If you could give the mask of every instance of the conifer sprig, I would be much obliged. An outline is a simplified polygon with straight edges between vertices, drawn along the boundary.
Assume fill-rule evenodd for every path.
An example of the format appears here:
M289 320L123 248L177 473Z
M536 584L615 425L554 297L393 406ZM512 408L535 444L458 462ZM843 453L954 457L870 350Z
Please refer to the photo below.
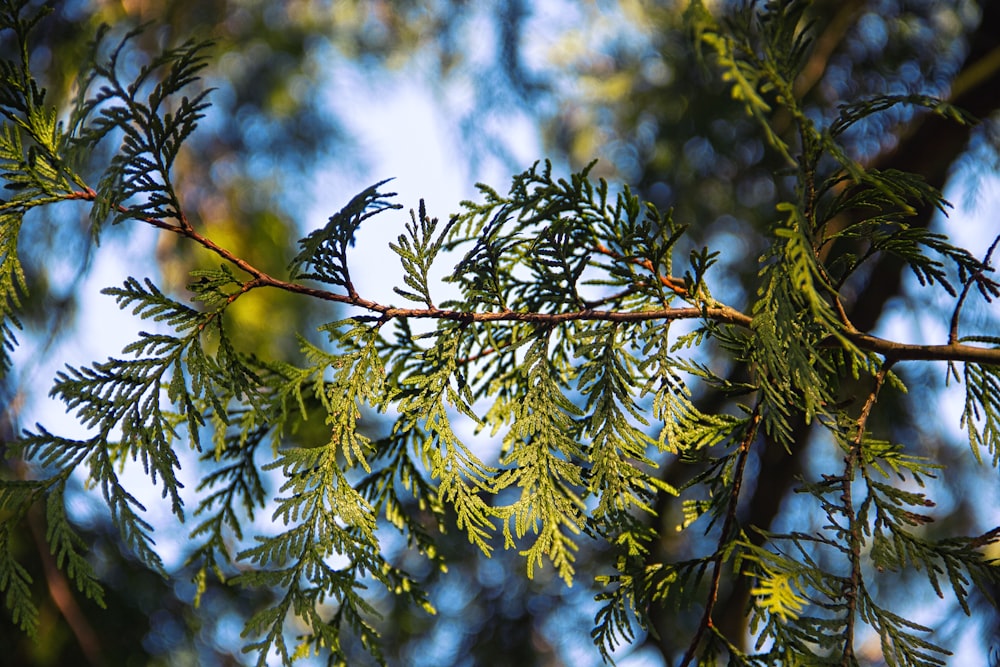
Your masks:
M58 202L73 190L78 178L64 165L62 154L66 147L66 137L56 109L45 102L46 92L32 76L29 57L31 34L47 12L41 11L25 16L22 11L26 3L6 2L0 7L0 35L16 42L17 60L0 60L0 177L4 182L4 198L0 199L0 376L5 375L10 367L9 355L16 344L14 330L22 327L17 315L28 290L18 252L18 241L25 213L34 208Z
M143 66L129 84L121 80L120 61L129 43L141 31L130 31L117 45L105 61L97 60L94 65L95 82L102 82L96 94L82 103L80 116L94 116L79 137L81 145L93 145L109 137L121 140L120 149L101 178L92 217L98 224L109 216L114 224L130 219L155 220L182 228L190 227L173 186L171 171L181 146L194 130L207 107L208 89L198 91L192 98L177 95L197 83L199 71L205 67L207 43L190 41L178 48L165 51Z
M372 217L384 211L401 208L400 204L393 204L388 201L395 193L382 193L378 189L388 181L382 181L371 186L357 195L339 212L331 217L326 226L313 232L299 241L301 251L292 261L290 271L292 279L311 279L344 288L348 296L356 298L358 294L351 280L347 259L348 246L354 246L354 236L361 224Z
M563 178L545 161L515 176L506 195L486 186L443 226L420 204L390 247L402 264L405 307L368 300L350 273L359 227L388 221L399 206L379 181L354 197L322 227L297 242L286 279L270 274L217 243L186 217L172 171L210 101L197 76L208 62L204 44L188 43L157 56L126 78L131 32L105 55L99 39L65 130L29 70L26 45L39 16L23 17L25 3L0 3L0 26L17 36L20 60L0 64L0 171L12 198L0 202L0 367L5 368L26 284L16 245L27 210L73 200L90 202L95 234L107 223L147 224L209 249L223 264L191 273L190 305L137 278L105 291L133 315L156 325L111 360L62 370L52 388L88 433L76 440L38 427L21 435L16 452L30 465L31 479L0 482L0 589L15 622L30 633L38 624L29 575L10 547L10 536L35 504L44 503L50 545L58 563L84 595L101 601L101 589L65 509L66 481L78 469L100 490L125 544L155 571L165 569L124 467L138 461L181 522L194 495L178 481L182 447L199 451L202 466L189 559L200 597L216 579L271 592L274 602L250 614L243 634L261 666L274 654L286 665L317 650L347 663L350 633L381 664L378 612L365 588L374 584L433 614L426 583L399 567L382 537L392 530L440 572L446 568L439 535L454 526L488 558L499 547L518 551L530 578L549 566L568 585L579 577L578 550L591 540L607 547L592 638L605 659L648 627L650 609L667 604L688 610L696 620L682 664L855 664L860 633L877 633L886 659L900 665L940 665L947 654L925 627L904 618L873 593L890 574L914 573L969 614L971 592L997 585L997 568L983 553L999 535L930 537L935 503L922 484L940 465L872 431L881 392L906 388L890 369L909 360L946 360L967 391L963 420L974 456L1000 457L1000 338L958 334L958 317L970 298L998 296L989 254L980 261L939 234L910 224L918 207L948 207L940 193L909 173L864 168L841 143L869 116L906 103L967 123L966 114L928 96L885 96L848 105L825 127L801 108L794 85L811 40L803 1L752 3L723 23L696 1L688 14L692 37L786 167L789 182L768 231L746 313L715 299L719 249L697 248L677 262L690 224L592 176L593 165ZM877 339L854 328L842 298L864 265L888 254L906 263L922 287L957 298L949 339L935 346ZM803 480L799 489L816 507L816 520L783 533L743 524L743 488L762 448L794 450L802 424L826 431L838 468ZM266 287L352 312L320 328L320 342L302 333L296 362L258 360L226 325L228 308L245 294ZM724 585L748 585L754 649L742 650L714 622ZM670 502L679 502L677 530L689 537L692 552L670 561L656 547L661 515ZM460 258L446 276L458 295L438 303L432 279L448 256ZM100 143L117 143L111 162L96 166L80 156ZM683 485L665 482L664 462L696 467ZM247 542L249 522L266 507L273 527ZM845 383L872 385L861 406L841 395ZM469 429L503 444L495 457L465 435ZM739 380L723 375L705 349L742 371ZM370 426L383 413L394 415L391 430L378 436ZM322 435L301 435L312 417L322 420ZM278 498L268 499L267 474L278 478ZM703 387L725 398L713 406L698 393ZM683 333L670 328L676 320L692 321Z

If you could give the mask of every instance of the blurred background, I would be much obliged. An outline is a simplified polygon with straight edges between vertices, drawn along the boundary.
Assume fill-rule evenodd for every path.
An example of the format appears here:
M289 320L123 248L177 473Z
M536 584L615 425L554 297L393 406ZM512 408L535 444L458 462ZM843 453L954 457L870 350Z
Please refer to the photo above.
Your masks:
M547 157L562 174L599 158L594 174L627 185L692 228L686 243L724 251L711 284L716 298L744 310L752 298L762 237L787 186L772 175L780 163L724 86L697 62L682 18L687 2L568 0L451 1L62 0L40 26L31 60L53 103L66 108L83 55L101 23L111 25L113 38L147 21L127 64L135 69L151 55L192 38L214 40L204 78L213 105L176 163L175 184L190 220L217 242L275 275L283 275L298 238L315 229L363 188L387 177L406 210L425 198L430 215L447 219L482 181L504 192L512 175ZM1000 231L997 110L1000 106L1000 3L968 0L815 0L809 10L817 39L796 86L811 117L822 124L836 118L838 105L867 95L921 93L946 97L986 121L970 130L901 107L858 124L845 139L852 155L868 166L916 170L953 203L949 216L921 210L913 222L946 233L980 258ZM15 665L238 665L252 660L239 652L244 615L264 593L213 585L196 611L184 562L186 530L157 508L160 493L138 475L136 493L147 507L173 580L165 582L124 551L97 492L80 487L69 502L107 589L107 611L77 597L47 553L44 516L34 514L15 548L31 563L42 611L40 638L32 643L6 619L0 621L1 663ZM190 269L216 267L215 258L166 234L127 225L108 228L95 249L86 208L68 204L29 215L20 247L31 290L13 370L0 385L0 435L5 442L37 421L71 432L78 427L45 394L62 363L80 365L115 354L151 323L137 321L97 291L131 276L151 276L164 288L182 296ZM429 579L437 617L410 609L404 601L373 594L387 657L393 665L597 665L601 661L589 638L596 606L591 580L605 570L599 545L583 545L577 583L569 589L545 570L530 582L516 553L501 551L486 561L455 531L445 543L451 571L441 578L385 535L400 564ZM958 427L963 393L946 387L944 364L916 364L899 369L911 393L883 398L870 426L949 467L930 487L938 503L929 536L974 534L999 523L997 470L977 463ZM945 343L954 300L927 293L898 263L880 260L851 284L850 316L859 328L907 342ZM832 455L823 436L803 428L793 452L763 450L752 464L763 481L744 489L743 522L774 531L812 521L793 493L797 478L813 476ZM294 334L339 317L334 308L282 293L258 290L236 304L229 322L247 352L295 362L298 348ZM1000 615L977 596L971 621L951 602L899 575L878 594L899 601L915 621L938 625L934 640L962 653L964 664L986 664L991 650L1000 651ZM409 218L401 211L378 217L357 239L355 261L360 293L375 300L392 301L392 256L385 247ZM684 652L701 610L654 610L654 631L620 650L620 665L669 665ZM658 559L703 552L708 543L675 531L681 512L665 498L660 508ZM722 591L717 624L740 636L748 591L737 586ZM998 307L968 307L962 332L1000 331ZM677 486L697 472L668 459L662 476ZM702 410L726 410L725 398L698 390ZM198 483L197 457L184 458L188 490ZM38 474L21 463L4 459L7 477ZM866 664L881 664L877 642L861 648ZM719 14L732 10L730 2L706 2ZM0 34L5 57L14 44ZM369 664L359 646L356 665Z

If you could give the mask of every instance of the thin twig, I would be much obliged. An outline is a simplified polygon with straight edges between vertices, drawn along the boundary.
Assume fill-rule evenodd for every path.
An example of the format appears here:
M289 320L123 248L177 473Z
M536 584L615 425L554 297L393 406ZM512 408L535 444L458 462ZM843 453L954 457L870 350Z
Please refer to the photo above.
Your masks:
M687 284L684 279L671 276L665 276L660 273L657 267L654 267L651 261L647 259L633 258L625 258L618 253L608 248L602 244L598 243L594 249L598 252L619 261L627 261L643 268L651 272L659 281L662 284L678 295L687 298L691 296L687 288Z
M714 556L712 558L713 570L709 593L702 619L688 649L680 663L680 667L686 667L694 657L706 632L714 627L712 617L717 600L722 574L722 567L726 552L726 545L732 535L737 519L738 502L750 448L756 436L761 418L759 402L749 420L746 432L739 446L739 453L726 515Z
M842 500L849 525L848 536L848 553L851 564L851 571L847 587L843 594L847 602L845 641L841 664L845 667L855 664L854 648L858 595L863 583L861 570L863 539L861 533L862 529L854 505L852 485L859 465L863 459L862 446L866 425L885 379L895 362L894 358L887 358L875 377L875 384L866 401L857 420L857 430L850 450L845 459L845 470L842 481Z
M949 344L955 344L958 340L958 333L960 313L971 287L983 278L983 273L984 269L989 269L991 256L1000 242L1000 235L998 235L988 249L982 262L982 268L969 277L964 286L952 316L949 335Z

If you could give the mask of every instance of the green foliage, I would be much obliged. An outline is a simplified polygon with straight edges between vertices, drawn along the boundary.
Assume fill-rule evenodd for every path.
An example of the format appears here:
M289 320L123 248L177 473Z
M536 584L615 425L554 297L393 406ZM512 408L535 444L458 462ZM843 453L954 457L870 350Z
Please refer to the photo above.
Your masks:
M401 208L398 204L390 204L386 198L394 195L377 192L386 181L372 186L356 196L338 213L331 217L327 225L315 231L300 241L301 252L293 259L290 269L292 279L310 279L341 287L353 295L354 289L347 264L348 247L354 243L354 234L363 222L382 211Z
M846 317L842 291L860 269L877 256L898 256L925 286L958 297L955 321L974 285L986 302L998 295L989 265L935 233L907 224L919 205L947 206L940 194L909 173L864 169L839 142L848 126L899 104L916 104L965 123L966 115L928 97L882 97L850 104L825 128L801 109L791 85L810 43L802 2L754 4L722 26L696 1L688 15L694 39L785 164L794 184L778 203L747 314L711 296L719 251L702 247L677 262L688 228L631 193L590 177L591 168L560 179L546 161L516 176L507 195L480 185L483 202L463 202L461 211L442 226L420 205L391 248L400 259L405 287L395 291L415 308L379 304L358 293L348 268L356 231L372 218L401 208L375 183L299 243L285 280L272 276L218 245L189 222L172 180L177 157L210 103L196 76L207 58L202 43L165 51L127 79L120 69L134 33L87 66L68 127L61 125L29 72L26 44L37 18L21 18L22 6L6 2L1 17L21 45L20 61L2 64L0 162L11 198L0 203L2 337L9 350L26 281L17 254L18 232L29 209L74 200L91 201L95 236L107 222L150 224L214 252L224 264L192 273L190 306L162 292L149 278L104 290L137 317L159 324L113 359L59 372L51 391L91 434L75 440L36 426L16 443L16 455L32 465L33 479L0 484L0 585L14 621L30 634L38 622L27 573L11 552L9 537L35 503L45 502L49 542L59 565L83 594L101 601L101 588L64 510L67 479L79 469L102 494L125 544L152 569L163 570L143 507L126 487L124 465L137 461L183 521L186 500L198 499L188 555L200 597L214 579L272 592L273 602L250 615L243 634L261 666L275 653L286 664L316 651L345 664L348 631L380 662L376 609L365 589L374 584L433 614L425 583L398 565L384 543L391 533L443 572L438 537L454 526L488 558L500 544L523 555L527 577L550 567L569 586L578 578L576 555L583 542L599 543L608 554L593 637L604 658L647 626L649 609L667 604L701 616L683 663L711 664L726 653L733 664L856 664L855 641L864 628L878 635L888 664L939 665L947 653L923 627L894 613L873 591L894 572L922 576L938 596L951 595L968 614L970 593L997 584L997 568L983 551L998 535L935 537L926 530L934 502L919 489L941 466L870 433L868 423L884 385L904 388L892 366L937 358L961 364L967 399L963 420L975 457L984 449L1000 462L1000 339L969 335L936 347L899 344L861 334ZM799 486L823 518L821 530L769 534L741 523L738 510L750 452L769 444L792 451L799 421L828 432L834 467ZM257 288L279 289L357 309L356 315L321 326L322 344L301 337L298 363L266 361L245 353L226 323L231 304ZM754 647L747 652L711 622L721 580L749 582ZM681 531L704 530L703 553L671 561L658 556L656 517L669 502L682 504ZM183 490L177 476L184 446L198 451L204 474L194 496ZM731 410L701 410L689 384L713 388L740 402ZM431 270L451 252L462 257L446 278L456 296L437 302ZM661 465L674 458L700 467L682 487L661 478ZM104 142L118 145L109 163L91 173L78 156ZM697 353L710 348L747 373L734 382ZM267 507L274 530L245 541L246 524ZM776 128L776 109L792 120L797 144ZM491 461L477 445L499 435L500 453ZM305 438L307 420L323 420L323 437ZM842 396L848 382L866 388L862 402ZM382 437L369 426L384 413L394 418ZM267 474L281 479L277 498L268 500ZM434 327L415 334L414 320L427 320ZM690 328L672 331L675 320L691 320ZM481 433L473 443L459 425Z
M115 224L129 219L171 221L186 226L172 181L171 170L183 142L195 129L207 106L205 99L209 91L204 89L191 98L176 95L198 81L198 73L204 66L206 44L190 42L179 48L166 51L141 68L132 81L126 85L120 78L120 60L135 32L125 36L105 61L95 61L92 78L104 82L95 95L78 104L79 149L88 149L112 133L121 143L120 149L101 178L91 218L98 224L110 217Z
M965 407L962 418L962 426L968 431L970 446L978 461L981 455L980 449L985 449L992 457L992 466L997 467L1000 463L1000 406L1000 371L996 366L972 364L965 364L963 371L966 394ZM971 337L972 341L1000 346L1000 339L993 337Z
M18 47L19 61L3 61L0 65L0 116L4 119L0 127L0 171L10 198L0 199L0 372L6 373L10 367L9 353L15 343L13 330L21 326L16 314L27 289L24 272L18 256L17 244L25 214L34 207L52 203L60 199L59 193L73 190L72 176L62 165L62 154L68 149L67 140L55 109L46 106L44 89L40 88L28 68L29 33L43 17L40 13L30 18L21 18L19 6L6 3L0 11L4 33L12 33Z

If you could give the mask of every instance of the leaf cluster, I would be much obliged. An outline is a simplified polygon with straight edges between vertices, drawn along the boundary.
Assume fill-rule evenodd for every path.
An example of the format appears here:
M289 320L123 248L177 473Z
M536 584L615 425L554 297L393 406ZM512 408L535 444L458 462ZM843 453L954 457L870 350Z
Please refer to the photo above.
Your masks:
M71 200L91 201L95 230L108 222L148 224L200 244L224 261L219 269L193 272L188 304L135 277L105 292L152 327L115 358L59 373L51 391L77 418L86 438L62 437L39 425L21 436L15 454L32 465L32 479L0 482L0 536L7 537L35 503L45 503L51 548L79 591L100 601L102 591L64 509L66 481L78 469L100 491L125 542L151 569L163 570L142 505L130 491L126 468L138 462L181 522L196 498L188 555L199 598L216 581L271 591L274 602L249 614L243 636L261 666L275 653L285 665L317 651L346 664L349 632L379 662L379 611L368 585L434 613L425 583L402 567L398 545L444 571L439 535L455 528L487 558L499 547L519 552L527 576L577 581L581 546L598 544L607 557L595 579L600 588L593 638L605 660L648 628L649 610L667 605L698 617L684 663L712 664L726 655L733 664L856 664L855 641L865 629L878 635L886 660L898 665L937 665L947 652L927 637L930 629L905 619L875 594L879 585L898 573L918 575L968 613L970 594L996 585L997 569L982 552L997 536L932 538L933 502L920 488L938 465L869 431L880 392L906 389L891 368L906 360L976 358L951 371L967 387L964 420L974 455L1000 460L1000 339L953 334L943 352L866 337L851 324L842 301L845 288L873 258L891 255L908 265L923 286L956 297L955 322L975 285L986 302L997 295L989 264L910 222L919 206L947 207L940 194L909 173L864 169L840 143L849 125L899 104L914 104L968 123L966 115L928 97L882 97L845 106L839 118L823 128L800 108L792 84L811 42L802 1L750 5L723 24L696 1L689 13L692 37L786 165L793 186L777 207L747 314L713 297L718 249L679 250L689 228L625 188L591 177L592 166L563 178L545 161L515 176L506 195L480 184L480 198L442 224L420 205L390 247L402 265L404 307L367 301L354 285L348 265L359 226L400 208L379 182L355 196L322 227L300 239L284 278L275 278L215 244L189 222L172 182L177 157L208 106L207 89L185 97L205 63L204 45L191 43L162 53L127 78L122 72L132 34L87 67L68 129L58 124L31 76L24 46L37 18L21 18L23 7L7 1L0 16L22 44L21 59L0 69L0 168L13 196L0 204L0 295L3 342L9 346L25 281L17 257L17 234L28 209ZM799 486L816 510L801 529L772 534L741 522L741 497L752 453L769 446L793 450L800 421L827 433L834 466ZM319 303L341 303L361 313L320 326L320 342L302 335L296 363L268 361L246 353L226 323L231 304L257 288L284 289ZM752 650L717 629L712 617L723 580L749 582ZM4 539L0 553L0 585L15 622L30 633L38 622L27 575ZM676 502L693 552L670 561L657 549L662 513ZM114 157L100 170L75 169L81 149L117 140ZM202 480L192 493L177 478L185 449L196 452ZM455 296L438 302L431 276L448 256L460 258L445 277ZM681 485L664 481L667 462L692 471ZM870 392L863 404L842 395L848 383ZM705 387L726 398L710 409L699 399ZM723 354L739 381L701 352ZM271 530L247 527L266 509ZM791 119L792 134L774 122L778 112Z

